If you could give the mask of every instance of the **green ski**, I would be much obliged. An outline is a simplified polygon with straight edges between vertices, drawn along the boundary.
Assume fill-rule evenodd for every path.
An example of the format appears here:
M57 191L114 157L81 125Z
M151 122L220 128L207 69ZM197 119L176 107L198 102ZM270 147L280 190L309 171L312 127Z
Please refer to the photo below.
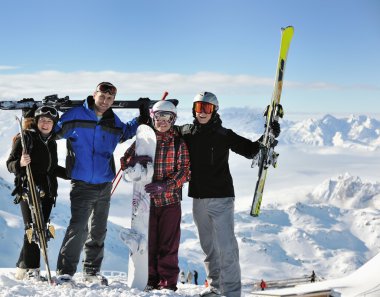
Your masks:
M274 121L277 121L283 117L283 110L280 102L286 61L288 52L293 35L295 29L291 26L282 29L280 50L273 92L271 102L264 114L266 118L265 130L261 148L259 153L255 157L252 163L252 167L256 165L259 167L258 174L258 178L253 199L250 215L255 217L259 215L267 172L269 166L277 167L276 166L278 154L272 148L273 143L277 142L270 128L270 124Z

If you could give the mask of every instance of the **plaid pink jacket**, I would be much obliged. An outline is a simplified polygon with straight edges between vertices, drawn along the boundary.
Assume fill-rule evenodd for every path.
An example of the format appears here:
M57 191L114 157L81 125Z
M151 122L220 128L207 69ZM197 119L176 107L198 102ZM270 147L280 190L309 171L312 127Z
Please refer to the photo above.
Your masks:
M159 195L151 195L151 203L156 207L160 207L166 205L180 203L182 195L182 187L184 183L190 180L190 161L188 149L183 139L180 139L179 148L175 157L175 150L174 139L180 136L172 129L165 133L156 132L157 142L154 166L153 182L160 181L167 181L167 191ZM132 156L135 156L135 141L126 151L124 155L121 159L121 168L126 168ZM175 164L176 162L176 168L174 168Z

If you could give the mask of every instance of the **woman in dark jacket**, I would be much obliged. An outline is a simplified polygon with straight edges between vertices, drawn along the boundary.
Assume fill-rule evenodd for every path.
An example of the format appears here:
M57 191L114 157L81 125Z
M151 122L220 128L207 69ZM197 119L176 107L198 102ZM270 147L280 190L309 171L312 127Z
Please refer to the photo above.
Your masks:
M41 205L44 221L47 225L49 221L50 214L56 198L58 185L57 180L57 176L65 178L65 169L58 165L57 150L57 146L53 132L53 128L59 117L57 110L52 107L43 106L37 109L34 114L34 119L27 124L23 131L26 147L26 152L23 151L21 139L19 134L14 138L12 150L6 163L9 171L15 174L15 188L12 194L16 196L15 202L20 204L22 214L26 230L30 228L32 224L32 218L30 209L28 203L28 186L26 172L26 166L30 165L35 185L41 200ZM19 258L16 264L17 268L15 278L22 279L33 277L39 280L40 256L40 251L37 243L31 240L29 242L26 232Z

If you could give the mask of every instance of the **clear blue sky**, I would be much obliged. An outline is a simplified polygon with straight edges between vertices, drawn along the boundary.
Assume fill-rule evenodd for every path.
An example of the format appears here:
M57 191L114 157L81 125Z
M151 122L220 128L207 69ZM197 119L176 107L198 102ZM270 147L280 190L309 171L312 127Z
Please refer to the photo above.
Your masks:
M380 112L380 0L318 0L257 1L253 0L114 0L106 1L90 0L64 1L42 0L26 1L1 1L2 15L0 19L1 44L0 67L0 95L2 99L40 96L57 93L79 99L91 93L97 82L107 80L114 82L119 88L118 99L133 99L140 96L158 97L166 90L189 107L193 96L200 90L215 91L223 106L249 106L263 108L270 100L280 40L280 28L289 25L295 26L295 32L289 53L282 99L285 110L301 112Z

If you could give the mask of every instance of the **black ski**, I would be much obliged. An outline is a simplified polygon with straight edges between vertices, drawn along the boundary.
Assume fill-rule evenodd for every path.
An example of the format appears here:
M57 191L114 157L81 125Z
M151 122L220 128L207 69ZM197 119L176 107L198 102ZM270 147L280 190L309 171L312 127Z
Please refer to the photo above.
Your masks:
M60 98L56 95L49 95L42 100L36 101L32 98L26 98L21 100L15 101L0 101L0 110L9 110L30 109L34 107L47 106L53 106L58 110L63 112L71 108L84 105L84 100L70 100L69 96L63 97L65 98ZM148 98L140 98L137 100L115 100L111 107L115 109L137 109L141 107L141 106L150 107L158 100L151 100ZM171 101L174 105L178 105L178 99L165 99Z

